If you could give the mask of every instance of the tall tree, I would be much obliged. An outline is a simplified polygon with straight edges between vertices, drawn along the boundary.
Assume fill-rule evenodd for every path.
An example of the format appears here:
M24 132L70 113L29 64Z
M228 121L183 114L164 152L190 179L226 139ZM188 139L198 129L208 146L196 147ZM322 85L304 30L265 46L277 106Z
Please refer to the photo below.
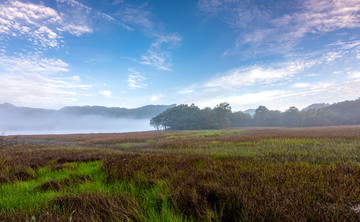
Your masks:
M230 126L230 124L229 117L231 113L231 107L229 103L223 102L225 103L221 103L214 108L214 110L216 114L218 124L219 128L225 128Z

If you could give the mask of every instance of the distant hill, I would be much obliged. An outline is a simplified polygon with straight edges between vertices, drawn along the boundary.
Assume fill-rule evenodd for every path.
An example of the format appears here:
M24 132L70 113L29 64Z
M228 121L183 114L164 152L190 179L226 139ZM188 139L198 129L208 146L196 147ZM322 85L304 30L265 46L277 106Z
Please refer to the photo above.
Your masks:
M305 111L312 110L312 109L317 110L330 106L330 104L322 103L316 103L318 104L313 104L308 106L301 110L301 111Z
M81 116L92 115L114 118L123 118L144 119L148 119L153 117L169 108L176 106L175 104L171 105L149 105L137 108L130 109L124 108L115 107L95 106L76 106L64 107L59 110L47 109L36 108L22 107L17 107L9 103L0 104L0 114L5 114L8 116L22 116L31 118L48 116L65 115Z
M93 106L76 106L64 107L57 112L64 114L77 115L83 116L84 115L96 115L115 118L129 118L140 119L151 118L155 116L169 108L176 106L175 104L171 105L149 105L137 108L130 109L124 108L115 107Z

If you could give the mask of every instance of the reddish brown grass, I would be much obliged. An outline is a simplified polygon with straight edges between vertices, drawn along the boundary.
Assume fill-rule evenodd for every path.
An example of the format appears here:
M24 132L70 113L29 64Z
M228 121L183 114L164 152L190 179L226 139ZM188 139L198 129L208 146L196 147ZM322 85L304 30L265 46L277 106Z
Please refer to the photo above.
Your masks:
M338 164L329 166L325 165L316 167L302 163L274 163L247 161L223 160L216 160L208 158L167 155L124 155L109 158L104 161L103 168L108 173L109 181L116 179L133 181L137 183L150 185L162 181L167 185L174 208L178 213L190 216L198 220L233 221L249 220L274 221L310 221L353 220L360 219L351 209L360 202L360 186L357 181L360 181L360 166Z
M39 190L44 191L53 190L57 191L61 189L62 185L60 182L54 180L50 180L48 181L43 183L39 185L34 188L35 190Z
M252 127L254 128L236 128L244 131L244 133L238 134L231 134L220 137L217 137L217 139L246 141L270 138L330 138L353 139L360 138L360 126L331 126L329 127L317 127L295 128L275 127L263 128ZM134 142L140 142L148 140L156 140L154 141L165 139L169 135L183 135L184 131L149 131L147 132L119 133L89 134L79 134L57 135L43 135L21 136L9 136L6 138L8 141L15 140L28 142L33 141L34 143L38 142L40 143L46 141L53 141L55 145L57 141L60 143L66 141L71 143L69 144L80 144L84 145L99 144L106 144ZM212 138L198 138L198 140L208 140ZM192 132L196 134L196 131Z
M54 170L65 169L63 163L103 160L102 170L107 173L107 180L109 184L117 180L133 182L137 186L151 187L157 184L163 184L169 201L176 214L201 221L360 221L360 215L351 209L360 204L360 167L357 163L337 161L320 162L316 164L303 161L274 161L266 156L255 159L246 158L211 158L210 156L165 154L155 154L145 153L140 149L144 153L121 153L110 150L61 148L38 145L19 145L3 147L0 151L0 184L32 179L35 177L34 171L40 167L47 166ZM44 210L31 212L0 213L0 221L22 221L31 220L31 216L35 216L36 220L49 221L86 221L139 220L145 214L135 199L119 194L111 196L107 194L83 194L63 196L51 201ZM208 145L215 138L198 138L166 139L167 134L180 134L185 132L170 132L166 131L123 134L99 134L48 136L24 136L17 139L51 140L58 141L65 140L76 144L97 145L101 144L106 147L116 143L126 143L152 141L150 145L156 148L157 152L188 148L197 148ZM356 140L360 139L360 126L343 126L345 127L282 128L255 128L245 129L245 133L216 137L216 141L223 142L257 141L269 138L295 138ZM85 176L68 178L58 182L50 181L40 185L37 189L46 190L50 189L57 190L72 184L80 184L91 178ZM357 148L354 144L354 156Z
M35 178L34 170L44 166L50 166L53 170L57 170L72 167L62 165L63 163L70 162L87 162L99 160L112 155L111 151L104 152L103 150L91 149L81 149L59 148L47 148L41 145L20 145L13 146L0 150L0 172L1 180L5 182L12 182L22 180L30 180Z

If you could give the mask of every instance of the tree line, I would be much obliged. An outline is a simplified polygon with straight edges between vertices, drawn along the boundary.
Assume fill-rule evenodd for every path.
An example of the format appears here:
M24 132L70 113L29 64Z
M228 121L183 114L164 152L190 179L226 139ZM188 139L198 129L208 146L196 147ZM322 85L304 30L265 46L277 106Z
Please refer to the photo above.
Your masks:
M157 129L174 130L218 129L233 127L264 126L286 126L290 127L311 126L353 125L360 124L360 98L355 100L345 101L337 103L320 108L308 109L300 111L299 109L293 106L283 112L276 110L270 110L264 106L259 106L255 111L255 113L252 117L250 114L239 111L233 112L229 103L221 103L213 108L208 108L201 109L193 104L190 105L182 104L168 109L151 119L150 125Z

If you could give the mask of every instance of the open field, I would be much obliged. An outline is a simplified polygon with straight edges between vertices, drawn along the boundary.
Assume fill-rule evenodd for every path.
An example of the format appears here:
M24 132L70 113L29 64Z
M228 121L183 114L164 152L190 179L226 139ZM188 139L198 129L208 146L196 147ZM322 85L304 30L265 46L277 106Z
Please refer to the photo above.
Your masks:
M30 136L12 136L0 138L0 221L360 221L360 126L341 126L343 127L289 128L247 128L212 131L161 131L115 134L93 134Z

